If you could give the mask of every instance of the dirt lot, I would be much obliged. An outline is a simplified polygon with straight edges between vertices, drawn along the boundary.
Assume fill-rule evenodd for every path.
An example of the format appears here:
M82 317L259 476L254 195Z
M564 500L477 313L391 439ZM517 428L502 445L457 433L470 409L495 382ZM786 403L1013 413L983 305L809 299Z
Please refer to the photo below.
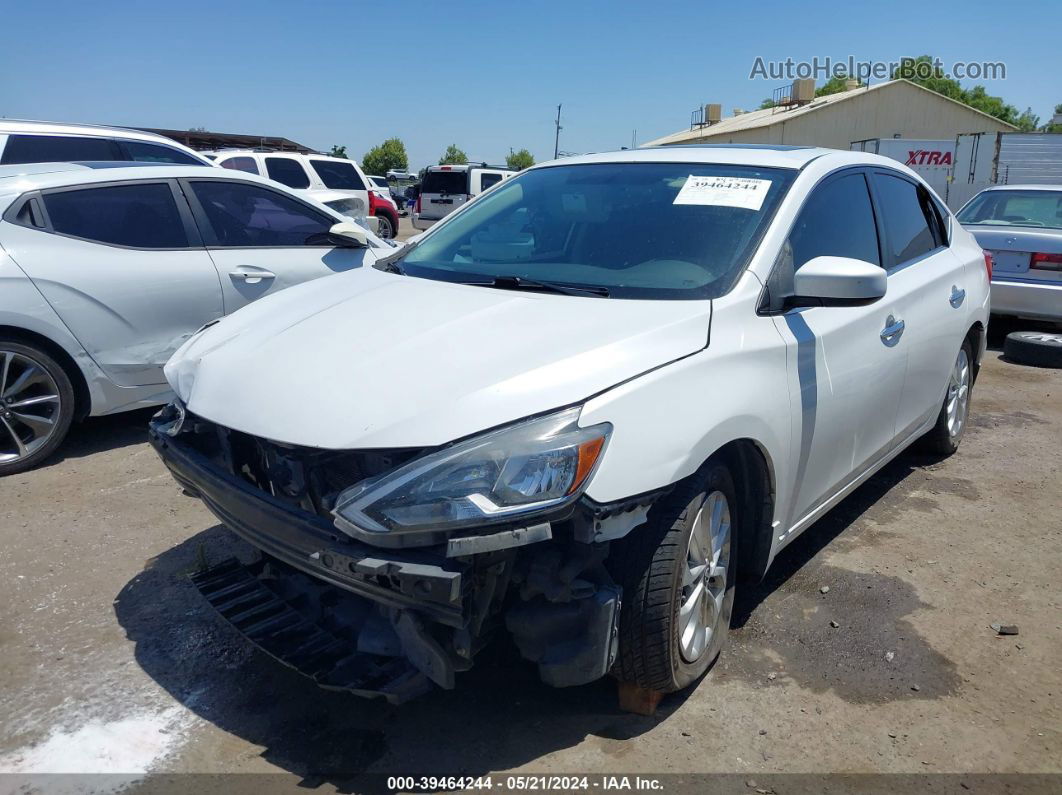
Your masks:
M667 699L654 719L620 713L610 682L560 692L541 685L530 667L486 663L459 678L456 692L440 692L399 708L322 690L251 649L213 617L185 577L201 560L218 560L240 546L196 500L182 495L144 440L148 412L86 422L48 467L0 481L0 770L276 772L271 781L324 787L354 771L473 774L515 770L542 772L731 772L747 777L772 772L1057 772L1062 770L1062 592L1059 585L1062 539L1062 372L1028 368L1002 360L991 350L974 393L972 423L959 455L940 463L904 455L797 540L778 560L763 586L740 595L731 644L713 671L689 695ZM995 621L1020 625L1020 635L1000 638L988 626Z

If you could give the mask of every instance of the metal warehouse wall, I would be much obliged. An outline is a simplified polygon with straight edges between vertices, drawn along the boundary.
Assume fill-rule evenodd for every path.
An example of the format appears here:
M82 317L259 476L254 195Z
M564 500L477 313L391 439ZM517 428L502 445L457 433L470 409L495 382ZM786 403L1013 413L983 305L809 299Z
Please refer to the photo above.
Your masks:
M899 82L786 120L784 111L777 112L778 122L767 127L736 132L726 135L704 137L705 143L759 143L821 146L847 150L851 142L864 139L893 137L938 139L953 138L959 133L1013 131L1013 127L914 85Z

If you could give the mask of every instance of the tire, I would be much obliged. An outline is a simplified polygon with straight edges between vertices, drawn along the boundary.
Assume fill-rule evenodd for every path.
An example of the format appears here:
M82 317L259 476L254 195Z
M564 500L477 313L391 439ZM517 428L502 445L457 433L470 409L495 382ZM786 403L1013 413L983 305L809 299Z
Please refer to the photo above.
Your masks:
M1004 354L1007 358L1017 362L1040 367L1062 368L1062 334L1036 331L1016 331L1007 335L1004 342Z
M376 217L379 219L379 229L378 236L383 239L394 239L396 231L394 223L388 215L384 213L377 213Z
M950 376L946 393L935 425L923 438L923 446L926 452L942 456L950 456L958 449L967 426L974 379L974 357L971 342L967 339L962 343Z
M75 398L70 378L60 364L42 349L0 336L0 477L28 470L38 465L51 455L67 435L75 410Z
M611 674L618 679L663 693L678 691L696 681L717 658L726 641L734 599L737 555L736 535L729 529L738 527L736 492L731 474L723 464L711 461L655 504L649 511L647 523L613 545L608 562L611 573L624 589L620 620L618 655ZM687 566L695 554L690 542L698 515L703 529L712 507L718 505L718 494L724 497L729 518L725 553L719 557L727 563L724 576L715 578L716 588L709 587L712 578L701 580L702 599L711 599L713 625L699 653L684 642L682 612L695 592L686 584L693 570Z

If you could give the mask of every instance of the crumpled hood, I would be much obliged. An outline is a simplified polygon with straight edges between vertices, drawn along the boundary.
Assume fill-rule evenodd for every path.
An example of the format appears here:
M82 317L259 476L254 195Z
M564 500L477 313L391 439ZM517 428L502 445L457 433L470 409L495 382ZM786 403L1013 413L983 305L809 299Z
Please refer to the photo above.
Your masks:
M709 335L710 301L638 301L520 292L445 283L364 268L308 282L255 302L195 336L179 350L165 367L167 380L193 413L227 427L284 443L332 449L435 446L530 415L577 402L646 371L704 348Z

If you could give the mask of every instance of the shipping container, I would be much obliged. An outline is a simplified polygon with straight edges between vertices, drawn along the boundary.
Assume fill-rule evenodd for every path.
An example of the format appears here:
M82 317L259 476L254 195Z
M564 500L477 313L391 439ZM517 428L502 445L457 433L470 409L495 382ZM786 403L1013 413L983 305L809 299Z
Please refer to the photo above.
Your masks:
M945 202L948 188L948 178L951 174L954 161L956 143L954 139L926 139L874 138L850 143L850 149L854 151L872 152L901 162L919 174Z

